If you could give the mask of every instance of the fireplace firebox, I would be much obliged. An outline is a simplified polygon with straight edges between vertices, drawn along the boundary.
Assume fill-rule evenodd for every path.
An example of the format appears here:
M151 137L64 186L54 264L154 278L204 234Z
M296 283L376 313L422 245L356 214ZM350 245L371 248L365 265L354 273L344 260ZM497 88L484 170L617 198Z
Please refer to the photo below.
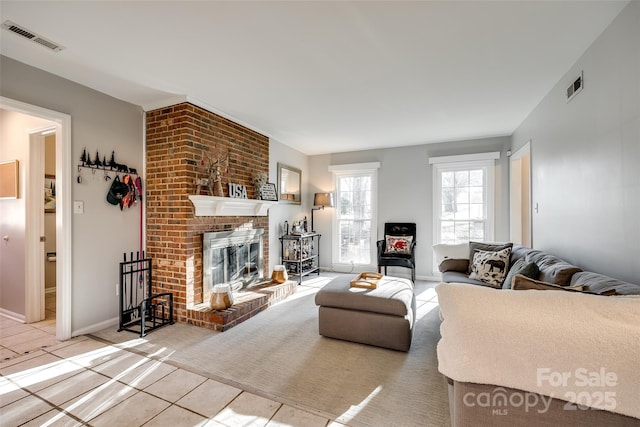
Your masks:
M264 281L264 273L263 269L264 257L263 237L264 231L260 229L245 229L240 230L217 232L208 232L203 234L203 290L206 295L210 294L215 284L228 284L234 292Z

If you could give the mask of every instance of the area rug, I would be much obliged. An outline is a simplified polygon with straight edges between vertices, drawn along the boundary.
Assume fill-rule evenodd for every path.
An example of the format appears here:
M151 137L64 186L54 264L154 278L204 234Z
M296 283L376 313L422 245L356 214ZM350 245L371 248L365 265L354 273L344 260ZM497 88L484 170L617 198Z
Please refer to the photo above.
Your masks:
M316 279L316 287L301 286L295 295L227 331L220 333L184 324L172 325L153 332L143 339L138 339L134 334L107 329L93 335L110 342L126 344L129 348L169 362L209 377L290 405L311 411L350 426L450 426L446 385L442 376L437 370L436 344L439 339L439 312L430 292L422 301L418 296L418 318L410 351L406 353L323 337L318 334L318 310L314 303L314 292L331 278Z

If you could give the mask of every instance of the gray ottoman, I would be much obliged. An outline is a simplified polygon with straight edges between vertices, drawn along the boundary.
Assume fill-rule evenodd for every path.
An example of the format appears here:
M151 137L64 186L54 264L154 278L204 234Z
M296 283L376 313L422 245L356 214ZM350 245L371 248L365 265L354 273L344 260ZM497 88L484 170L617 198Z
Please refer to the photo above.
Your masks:
M322 288L315 296L315 302L319 307L319 333L324 336L403 351L409 351L412 338L412 331L415 321L416 306L413 283L407 279L385 276L380 280L376 289L367 289L350 287L350 282L355 276L348 275L336 278Z

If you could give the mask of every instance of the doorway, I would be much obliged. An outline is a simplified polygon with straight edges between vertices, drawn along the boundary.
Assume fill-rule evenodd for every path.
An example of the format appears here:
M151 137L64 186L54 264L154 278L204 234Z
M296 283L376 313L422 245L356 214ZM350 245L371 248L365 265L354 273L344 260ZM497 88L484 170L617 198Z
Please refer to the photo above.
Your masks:
M527 247L532 247L531 200L531 158L530 149L531 141L528 141L526 144L510 157L510 241L516 244L520 244Z
M44 316L44 320L53 320L56 316L56 286L57 282L56 273L57 252L56 251L56 198L57 194L56 187L56 143L55 126L53 128L42 132L44 139L44 232L45 241L44 242L44 294L45 302L44 307L45 311Z
M71 269L72 244L71 235L71 116L7 98L0 97L0 109L11 111L46 120L51 123L44 128L25 130L29 138L29 154L25 163L25 173L27 177L25 184L26 227L25 246L25 321L29 322L44 319L45 311L44 264L46 260L44 242L44 203L43 190L45 182L44 165L44 136L41 132L49 132L55 136L55 177L54 181L56 195L55 224L55 255L56 259L55 284L56 339L61 340L71 339L71 286L72 282Z

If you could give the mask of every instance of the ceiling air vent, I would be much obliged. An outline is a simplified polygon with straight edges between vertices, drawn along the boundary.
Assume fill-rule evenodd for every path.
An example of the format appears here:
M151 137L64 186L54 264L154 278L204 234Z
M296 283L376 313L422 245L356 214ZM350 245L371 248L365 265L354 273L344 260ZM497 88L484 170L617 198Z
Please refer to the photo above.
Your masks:
M64 47L31 31L12 22L12 21L7 20L2 23L2 28L12 32L31 41L47 48L56 52L61 51Z
M581 70L580 74L572 83L567 89L566 91L567 101L568 102L576 96L583 88L583 73Z

